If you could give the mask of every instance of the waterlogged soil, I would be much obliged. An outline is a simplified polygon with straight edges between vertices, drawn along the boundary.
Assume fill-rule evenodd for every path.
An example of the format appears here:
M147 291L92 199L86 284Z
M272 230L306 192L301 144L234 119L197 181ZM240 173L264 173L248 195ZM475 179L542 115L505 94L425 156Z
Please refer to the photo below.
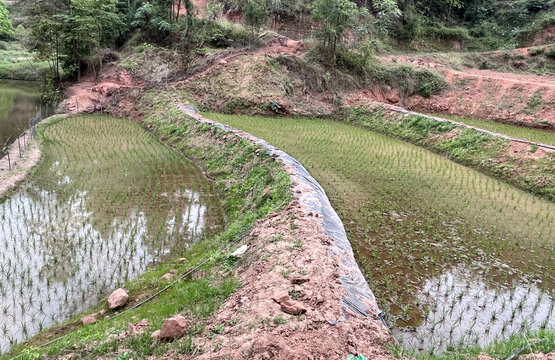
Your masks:
M298 159L322 185L343 221L361 267L382 308L388 315L388 322L399 342L409 349L438 353L450 346L465 345L487 345L497 338L506 338L512 333L543 328L555 328L554 298L555 280L553 257L555 253L555 204L526 193L496 179L455 163L443 157L413 145L366 130L336 122L320 120L244 117L208 114L209 118L233 126L269 141Z
M128 279L138 276L151 264L166 257L184 253L190 245L219 228L222 223L222 213L212 183L205 178L197 166L161 143L137 124L129 120L95 116L80 116L55 122L44 129L42 162L18 191L0 201L0 353L7 351L12 345L95 304Z

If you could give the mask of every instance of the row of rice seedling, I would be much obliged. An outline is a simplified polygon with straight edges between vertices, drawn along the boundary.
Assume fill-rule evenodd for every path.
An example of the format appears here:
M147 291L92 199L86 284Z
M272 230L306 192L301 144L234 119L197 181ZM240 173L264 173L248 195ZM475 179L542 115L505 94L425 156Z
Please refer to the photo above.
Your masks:
M548 129L543 129L526 127L522 126L491 121L466 117L461 117L453 115L439 114L437 116L449 119L469 125L492 131L516 138L523 139L533 142L541 143L555 146L555 131Z
M207 232L215 231L221 225L222 213L211 183L203 175L200 169L181 155L161 143L133 121L102 116L79 116L46 125L41 135L44 157L41 163L28 180L18 191L0 202L0 353L41 330L93 305L125 281L142 273L148 265L169 255L181 253Z
M231 125L265 139L298 159L323 186L345 225L359 262L382 307L389 315L389 322L401 343L410 349L437 352L459 345L483 345L516 332L555 327L554 301L555 278L553 258L555 251L555 204L421 148L389 137L343 123L323 120L267 118L212 114L206 115L214 120Z

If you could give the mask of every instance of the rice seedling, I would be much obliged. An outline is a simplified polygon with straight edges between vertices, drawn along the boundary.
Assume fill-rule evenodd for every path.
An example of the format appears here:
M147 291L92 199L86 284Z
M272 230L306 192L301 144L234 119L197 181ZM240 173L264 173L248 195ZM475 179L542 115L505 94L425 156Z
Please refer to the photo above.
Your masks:
M526 127L485 120L442 114L437 116L449 119L469 125L496 132L513 137L550 145L555 145L555 134L553 131Z
M79 116L52 123L42 129L43 160L25 184L16 192L0 202L0 314L0 354L16 343L95 304L121 283L144 272L148 265L189 247L206 235L217 230L222 223L219 201L214 199L213 185L204 176L197 166L157 140L133 121L102 116Z
M553 265L555 218L555 204L520 190L499 180L458 164L422 148L367 130L328 120L271 118L221 115L210 113L209 118L244 130L277 146L298 159L321 184L344 223L359 263L384 310L388 312L395 335L406 348L431 353L437 353L462 345L485 345L526 329L555 328L553 310L555 281Z

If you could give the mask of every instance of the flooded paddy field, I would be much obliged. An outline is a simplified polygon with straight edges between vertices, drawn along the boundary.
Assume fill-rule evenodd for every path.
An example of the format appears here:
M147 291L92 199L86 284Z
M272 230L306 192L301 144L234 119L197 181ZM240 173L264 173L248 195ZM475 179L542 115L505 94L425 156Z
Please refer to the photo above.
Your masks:
M206 115L211 119L236 127L264 139L295 157L323 186L344 224L360 265L383 310L388 314L388 322L399 342L407 349L433 353L460 346L486 345L498 339L504 339L512 334L555 327L555 263L555 204L525 192L492 177L460 165L427 150L374 132L338 122L319 120L231 116L211 113Z
M127 280L139 275L151 264L167 257L185 253L188 247L205 236L218 231L223 224L223 215L212 182L208 181L196 165L163 144L133 121L102 116L80 116L52 122L45 127L41 135L43 159L27 181L15 192L0 200L0 353L42 330L94 305Z

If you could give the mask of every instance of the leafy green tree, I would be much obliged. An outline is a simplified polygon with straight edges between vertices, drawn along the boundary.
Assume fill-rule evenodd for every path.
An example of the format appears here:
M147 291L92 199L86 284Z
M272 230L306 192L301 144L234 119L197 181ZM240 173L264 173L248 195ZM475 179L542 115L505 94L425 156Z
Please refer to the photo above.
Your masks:
M387 34L387 29L392 25L394 21L402 15L402 14L395 0L378 0L373 3L374 10L376 11L376 21L379 34ZM457 0L449 0L452 1L459 1Z
M30 26L30 35L28 41L28 47L37 53L37 59L47 61L50 65L52 75L58 84L60 80L60 68L61 48L63 40L63 33L64 23L62 18L54 14L49 14L45 8L38 6L35 10L36 14L32 19Z
M120 29L125 26L121 14L117 13L116 0L71 0L69 15L64 16L64 28L65 60L65 69L68 71L77 75L78 80L80 80L84 62L91 63L90 57L93 52L99 50L100 48L114 45Z
M253 39L263 25L267 22L269 14L267 7L266 1L262 0L247 0L247 1L243 8L243 15L246 26L250 27L251 33Z
M336 51L339 44L341 44L344 32L348 29L353 29L358 12L358 8L356 4L348 0L315 0L309 7L313 20L319 22L320 28L317 33L318 38L330 57L335 57Z
M13 25L4 1L0 0L0 39L8 40L14 38L14 32Z
M172 24L174 19L177 19L177 16L172 15L173 11L173 1L167 0L153 0L149 2L144 2L138 7L134 13L131 25L134 28L142 29L144 33L148 35L149 40L159 43L164 43L174 28ZM185 0L186 7L189 0Z

